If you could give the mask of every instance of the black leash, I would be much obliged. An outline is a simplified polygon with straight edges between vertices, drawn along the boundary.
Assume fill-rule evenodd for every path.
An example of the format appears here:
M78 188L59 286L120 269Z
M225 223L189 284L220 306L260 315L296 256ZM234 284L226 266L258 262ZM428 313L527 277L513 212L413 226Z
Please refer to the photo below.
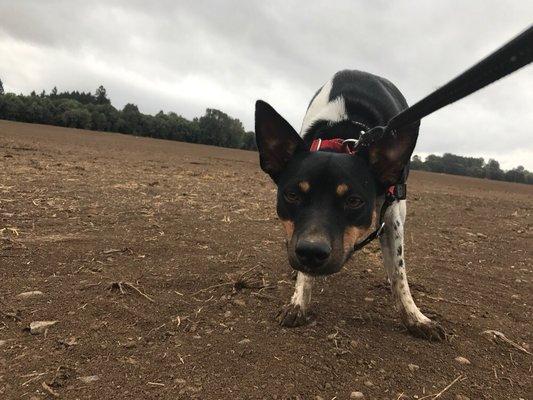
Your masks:
M533 24L522 33L469 69L412 106L404 110L391 119L385 127L379 126L373 128L363 134L355 146L354 151L361 146L368 146L386 135L395 135L397 130L419 121L432 113L469 95L519 69L527 65L533 61ZM383 219L387 209L393 202L406 199L406 178L407 172L405 169L402 179L385 194L385 199L380 212L380 216L377 229L372 232L367 238L354 246L354 251L359 250L376 238L382 236L385 226Z
M418 121L434 112L471 94L490 84L527 65L533 61L533 25L496 51L463 73L412 106L404 110L391 119L385 127L378 126L371 129L362 136L357 146L367 146L387 134L394 134L396 130L407 126Z

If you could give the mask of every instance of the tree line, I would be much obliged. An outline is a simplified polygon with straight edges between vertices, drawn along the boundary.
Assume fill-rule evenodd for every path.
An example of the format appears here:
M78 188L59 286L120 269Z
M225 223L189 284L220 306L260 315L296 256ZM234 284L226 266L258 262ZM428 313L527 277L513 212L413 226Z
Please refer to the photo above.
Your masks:
M416 170L422 170L434 172L475 177L480 178L521 183L533 184L533 173L527 171L522 165L507 171L502 170L498 161L490 158L486 164L483 158L466 157L455 155L450 153L446 153L441 156L431 154L426 157L424 161L417 155L413 156L411 161L410 168Z
M127 103L121 111L112 105L104 86L99 86L94 93L74 91L59 92L55 86L48 94L44 90L38 94L34 91L29 95L5 93L0 79L0 119L55 125L75 128L117 132L134 135L251 150L256 150L254 132L246 132L241 122L219 110L208 108L203 116L189 120L173 112L166 113L161 111L155 115L142 114L135 104ZM465 157L446 153L442 156L430 155L424 160L415 154L411 162L411 169L522 183L533 184L533 174L520 166L507 171L501 169L498 161L490 159L485 163L483 158Z
M161 111L155 115L141 113L135 104L129 103L120 110L112 105L105 88L101 85L94 93L74 91L59 92L55 86L48 94L44 90L38 94L34 91L29 95L5 93L0 79L0 119L5 119L23 122L47 124L74 128L106 131L180 141L251 150L256 149L254 132L246 132L240 121L217 109L208 108L203 116L189 120L173 112L166 113Z

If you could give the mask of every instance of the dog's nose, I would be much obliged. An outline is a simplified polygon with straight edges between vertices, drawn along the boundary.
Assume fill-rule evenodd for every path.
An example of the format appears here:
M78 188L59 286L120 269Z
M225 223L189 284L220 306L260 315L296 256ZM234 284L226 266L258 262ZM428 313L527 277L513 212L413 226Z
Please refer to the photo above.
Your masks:
M331 248L330 244L325 241L319 241L301 240L297 243L295 251L298 258L301 264L308 267L317 267L323 264L329 257L331 253Z

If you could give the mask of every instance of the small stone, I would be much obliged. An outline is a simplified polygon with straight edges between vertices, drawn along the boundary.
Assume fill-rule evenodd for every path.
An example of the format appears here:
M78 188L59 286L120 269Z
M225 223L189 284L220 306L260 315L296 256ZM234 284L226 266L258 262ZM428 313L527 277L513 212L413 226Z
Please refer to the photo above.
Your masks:
M468 360L468 359L464 357L459 356L455 358L456 359L454 360L463 365L468 365L472 363Z
M325 400L322 396L318 395L316 395L314 399L317 400Z
M58 340L59 344L61 344L67 347L71 347L77 345L78 343L76 337L70 337L70 338L63 340Z
M369 302L373 302L374 300L374 298L370 297L366 297L365 296L364 301Z
M26 299L27 298L38 297L43 295L43 292L39 291L29 291L27 292L23 292L18 294L17 297L20 298Z
M202 387L200 386L187 386L185 389L185 393L195 394L198 393L202 390Z
M365 397L363 393L359 391L352 391L350 395L350 399L364 399Z
M246 302L244 300L240 299L234 299L233 302L234 304L239 306L244 307L246 306Z
M181 378L177 378L173 381L180 386L185 386L186 384L186 380Z
M366 380L364 383L365 386L370 387L374 386L373 382L369 380Z
M251 342L251 340L247 338L244 339L238 342L240 344L247 344Z
M227 310L224 314L224 318L228 318L232 316L232 312L229 310Z
M469 400L471 399L467 396L459 394L458 393L455 397L455 400Z
M350 340L350 345L352 348L356 348L359 344L360 343L356 340Z
M408 364L408 369L412 372L414 372L420 369L420 367L418 365L414 364Z
M5 346L3 345L7 344L7 340L0 340L0 347Z
M324 387L325 387L326 390L328 390L332 388L332 387L331 383L327 382Z
M86 376L78 377L78 380L82 381L84 383L89 383L97 381L100 379L98 375L94 375L90 376Z
M43 333L49 328L54 325L58 323L60 321L34 321L30 323L29 329L31 334L35 335Z
M131 349L129 348L134 348L137 344L136 342L132 340L129 340L123 344L123 347L126 348Z

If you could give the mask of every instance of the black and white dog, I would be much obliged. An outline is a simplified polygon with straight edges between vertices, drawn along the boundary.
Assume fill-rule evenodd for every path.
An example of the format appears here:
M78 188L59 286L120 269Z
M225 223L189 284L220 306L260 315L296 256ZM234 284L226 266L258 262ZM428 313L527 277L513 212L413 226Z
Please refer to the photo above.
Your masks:
M256 101L255 128L261 168L270 176L278 187L277 212L286 230L288 258L291 266L298 271L295 291L290 303L283 308L278 318L282 326L298 326L308 321L308 317L313 277L337 273L354 252L354 247L369 235L378 221L387 189L398 182L408 164L417 140L419 124L415 124L392 135L388 135L359 151L351 154L349 143L359 139L362 132L376 126L385 126L389 120L407 107L407 103L398 89L386 79L364 72L347 70L339 72L318 91L309 104L302 126L300 134L266 102ZM425 316L414 303L407 280L404 256L404 226L406 215L406 201L394 201L383 214L385 229L380 241L385 268L396 306L406 327L412 334L432 340L443 340L446 332L439 325Z

